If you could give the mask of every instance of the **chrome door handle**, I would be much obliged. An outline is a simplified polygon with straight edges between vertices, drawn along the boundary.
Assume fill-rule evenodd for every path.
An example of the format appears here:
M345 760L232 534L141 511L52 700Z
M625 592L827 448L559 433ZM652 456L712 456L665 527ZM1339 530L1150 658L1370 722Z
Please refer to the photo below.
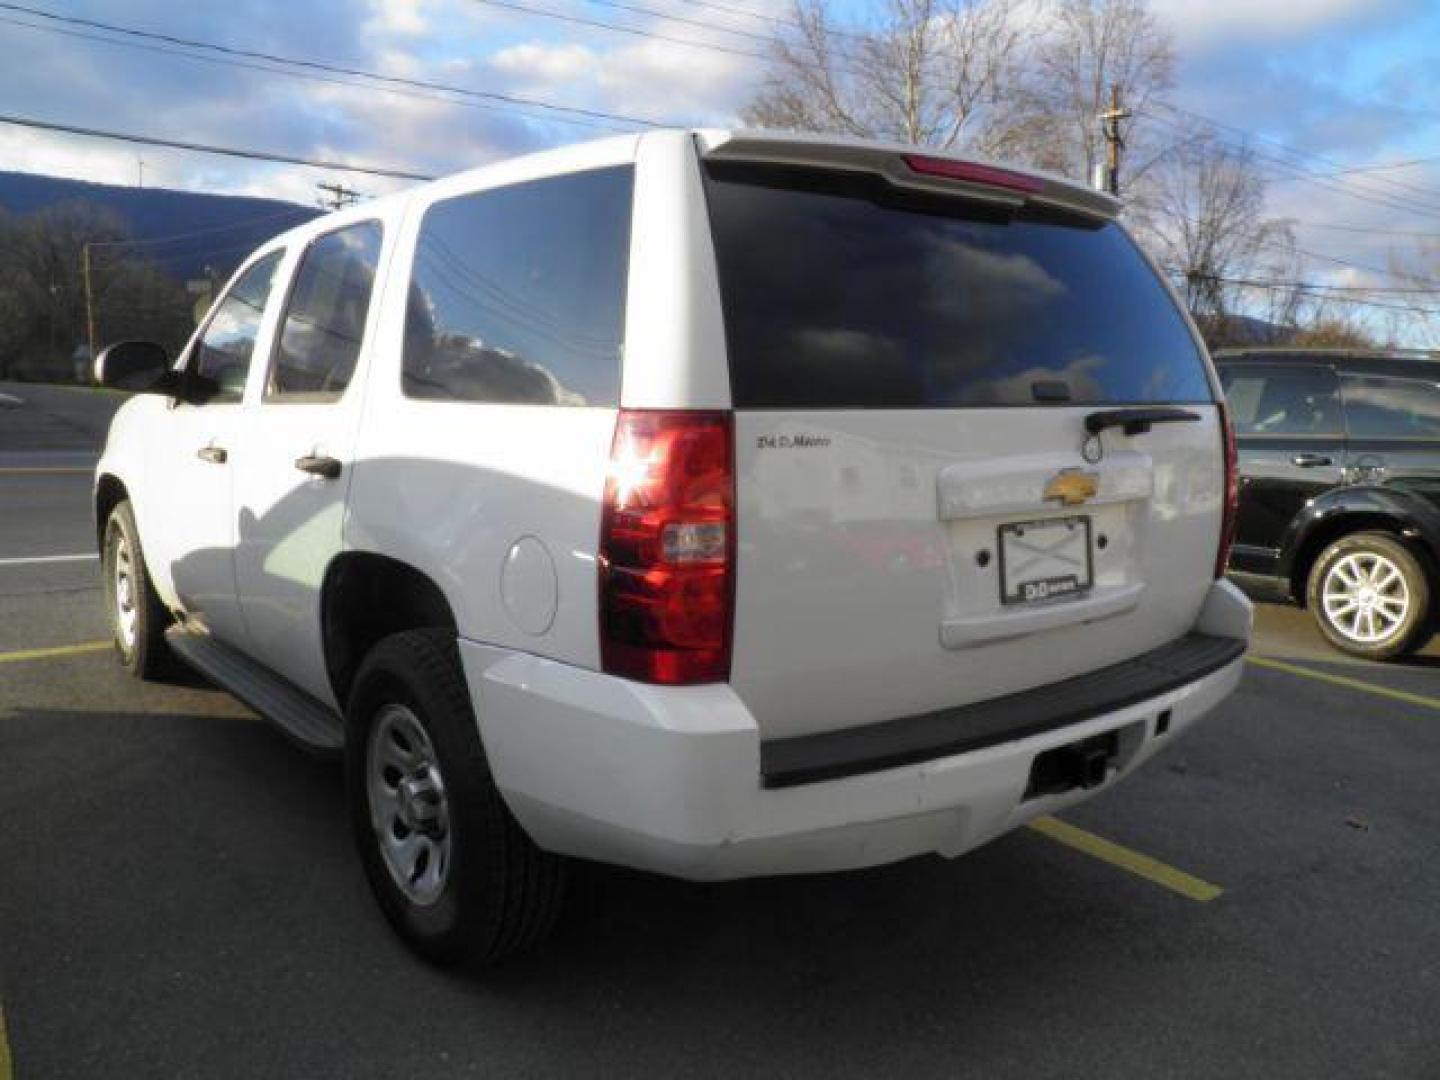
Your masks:
M196 452L196 457L205 462L213 464L225 464L228 459L228 452L222 447L211 444L200 448Z
M1327 455L1315 453L1298 453L1291 458L1292 465L1305 468L1327 466L1333 464L1332 458Z
M326 479L334 479L340 476L342 469L342 463L333 457L313 455L308 455L295 460L295 467L303 472Z

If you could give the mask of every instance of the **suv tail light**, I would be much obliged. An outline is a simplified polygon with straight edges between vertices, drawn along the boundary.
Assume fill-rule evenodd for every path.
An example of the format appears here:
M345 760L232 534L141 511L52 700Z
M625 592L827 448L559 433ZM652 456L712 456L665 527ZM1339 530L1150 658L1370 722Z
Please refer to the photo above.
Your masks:
M725 681L729 675L733 608L734 528L733 420L731 413L624 409L618 415L604 497L599 554L600 643L602 667L605 672L652 683L685 684Z
M1233 544L1238 510L1238 465L1235 432L1225 403L1218 402L1218 415L1222 431L1224 463L1224 498L1221 528L1214 575L1217 580L1224 575Z

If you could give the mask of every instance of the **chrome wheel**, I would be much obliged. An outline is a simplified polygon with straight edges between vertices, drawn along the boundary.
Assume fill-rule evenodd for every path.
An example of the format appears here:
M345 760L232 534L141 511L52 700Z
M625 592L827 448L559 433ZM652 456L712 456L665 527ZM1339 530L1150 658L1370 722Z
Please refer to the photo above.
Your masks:
M451 862L450 812L444 783L435 749L414 711L402 704L387 704L378 711L367 746L367 788L371 821L383 861L395 883L410 900L423 906L433 903L444 889Z
M138 593L136 578L137 570L129 541L123 531L117 531L112 550L112 586L115 605L115 628L120 643L127 654L134 650L137 639L139 616L137 601Z
M1401 569L1385 555L1367 551L1355 551L1337 560L1327 573L1322 586L1322 602L1326 618L1336 630L1350 640L1367 645L1384 641L1393 636L1404 624L1411 605L1410 592Z

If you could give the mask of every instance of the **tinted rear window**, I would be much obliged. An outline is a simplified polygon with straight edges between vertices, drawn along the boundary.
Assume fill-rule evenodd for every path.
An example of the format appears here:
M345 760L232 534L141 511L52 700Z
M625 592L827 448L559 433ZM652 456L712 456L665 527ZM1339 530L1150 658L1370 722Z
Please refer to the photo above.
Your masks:
M741 408L928 408L949 406L1203 402L1213 400L1203 361L1178 309L1130 240L1115 224L1099 225L1042 213L994 211L966 201L901 193L879 179L832 173L712 164L707 171L707 193L721 281L734 403Z

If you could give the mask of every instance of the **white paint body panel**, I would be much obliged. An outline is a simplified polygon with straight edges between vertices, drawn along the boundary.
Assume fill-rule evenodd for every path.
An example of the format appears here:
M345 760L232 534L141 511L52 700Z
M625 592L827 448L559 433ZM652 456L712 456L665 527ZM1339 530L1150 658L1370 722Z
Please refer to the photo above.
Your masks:
M1099 790L1105 790L1177 738L1233 691L1242 674L1242 659L1176 690L1076 725L986 749L847 778L780 789L759 787L760 727L732 687L721 685L683 688L647 686L464 640L460 647L479 715L487 756L506 801L530 836L548 850L699 880L842 870L877 865L928 852L955 857L1037 817L1076 804L1097 792L1077 790L1056 796L1023 799L1035 755L1087 736L1127 729L1117 771ZM1216 582L1195 629L1216 635L1248 627L1250 603L1228 583ZM1170 733L1155 736L1155 718L1170 710Z
M1144 436L1104 432L1105 457L1087 464L1080 453L1086 407L823 412L744 412L736 414L739 549L732 684L768 737L786 737L871 723L976 702L1056 681L1119 662L1179 637L1192 627L1211 583L1223 491L1221 439L1214 407L1206 406L1200 422L1158 425ZM1002 523L1085 514L1108 544L1093 553L1093 591L1041 605L1003 605L1000 596L997 530ZM1100 495L1083 506L1065 507L1042 499L1046 483L1063 467L1098 473Z
M325 670L318 594L331 561L345 551L375 552L413 567L438 585L454 613L481 734L497 784L521 824L547 849L702 879L873 865L929 850L953 856L1029 819L1088 797L1085 792L1021 802L1034 754L1117 726L1143 735L1124 753L1122 775L1176 736L1153 737L1154 715L1171 708L1176 735L1234 689L1239 663L1144 703L1034 738L906 767L772 791L760 786L761 739L835 729L973 702L1085 673L1162 645L1192 630L1248 637L1249 602L1211 577L1221 501L1220 436L1212 406L1198 423L1164 425L1133 439L1108 431L1101 463L1080 458L1082 408L740 413L736 416L738 552L733 668L727 685L652 687L600 673L596 556L615 409L418 401L401 394L400 368L408 287L421 215L437 200L548 175L633 162L636 167L621 407L730 409L724 324L697 150L778 160L882 160L887 148L725 133L654 132L560 150L479 169L307 224L266 246L288 248L276 287L286 287L301 248L317 235L360 219L381 218L387 235L365 343L351 389L338 405L270 404L260 401L273 317L263 331L243 405L230 406L235 493L202 487L182 410L142 397L119 410L100 469L128 485L157 588L170 607L224 610L223 583L204 597L176 585L199 550L218 546L230 562L237 644L320 699L334 703ZM1067 604L1004 609L994 574L975 562L1000 522L1084 512L1113 541L1095 557L1093 592ZM1085 508L1061 509L1040 499L1046 479L1068 466L1098 471L1101 491ZM343 479L328 486L294 471L293 459L316 449L342 458ZM823 435L825 447L760 449L761 435ZM1055 182L1056 198L1107 205Z

